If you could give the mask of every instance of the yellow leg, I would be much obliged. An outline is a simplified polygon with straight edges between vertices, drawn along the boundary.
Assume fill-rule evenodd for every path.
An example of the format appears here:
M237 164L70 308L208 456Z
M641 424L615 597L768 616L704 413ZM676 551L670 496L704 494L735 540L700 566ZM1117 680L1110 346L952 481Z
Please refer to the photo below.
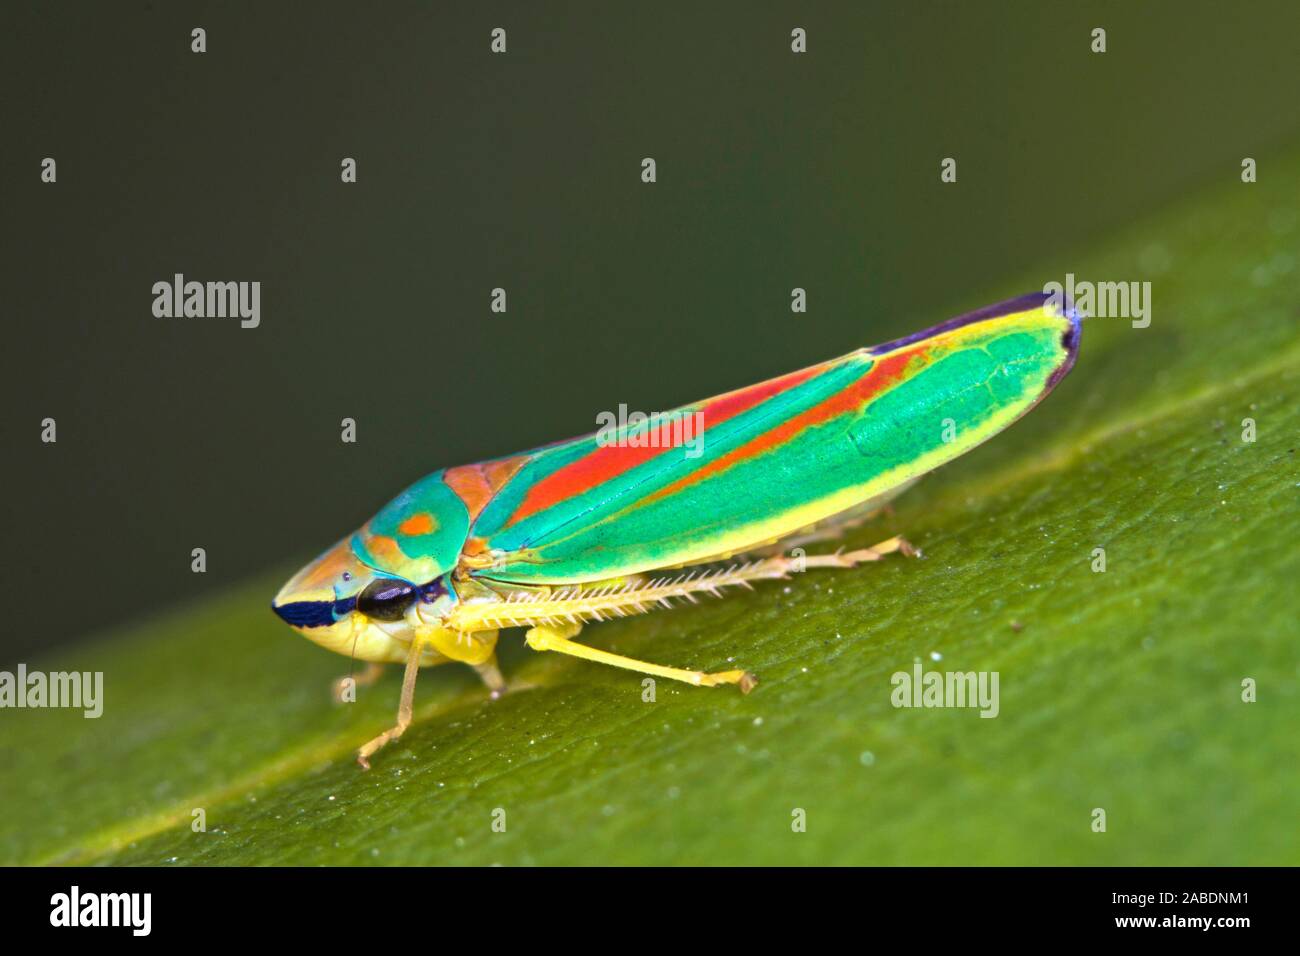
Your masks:
M495 647L498 637L497 629L462 630L455 628L433 628L425 632L425 638L440 654L452 660L478 667L483 665L492 663L495 659Z
M503 694L507 686L496 662L495 649L498 637L498 629L484 629L464 631L453 628L438 628L427 631L427 638L432 646L443 656L472 666L488 688L494 699Z
M362 672L356 675L349 675L336 679L332 685L332 697L339 702L345 701L343 695L349 684L353 689L374 685L384 672L384 665L379 662L367 662Z
M399 738L410 724L413 710L413 696L423 642L418 637L412 640L406 663L396 725L363 745L358 752L358 763L365 769L370 769L369 757L388 743Z
M531 628L526 635L527 645L536 651L553 651L583 659L700 686L738 685L742 693L748 693L758 682L752 674L742 670L708 673L668 667L645 662L575 643L570 639L580 632L582 624L561 625L542 625Z

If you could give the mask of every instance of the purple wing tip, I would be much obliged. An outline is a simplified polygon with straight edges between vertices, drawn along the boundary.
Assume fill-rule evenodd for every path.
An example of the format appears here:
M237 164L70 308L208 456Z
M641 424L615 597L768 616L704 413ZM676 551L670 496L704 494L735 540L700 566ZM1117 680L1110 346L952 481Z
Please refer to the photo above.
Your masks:
M937 325L867 349L868 354L879 355L942 333L975 323L1040 307L1050 302L1054 302L1059 313L1070 320L1071 328L1063 339L1063 346L1073 355L1077 350L1081 329L1082 317L1063 293L1034 292L979 309L948 320Z
M1081 337L1083 316L1065 293L1034 292L985 307L912 334L866 349L868 354L879 355L963 326L1052 304L1057 312L1071 323L1063 335L1061 343L1067 357L1049 378L1044 394L1052 389L1072 368L1077 357Z
M1066 358L1051 375L1044 390L1044 394L1051 391L1062 378L1073 368L1078 354L1081 338L1084 315L1075 307L1069 296L1062 293L1038 293L1044 304L1052 303L1057 312L1069 321L1069 327L1062 336L1061 344L1066 353Z
M1067 301L1063 304L1062 313L1070 322L1070 326L1062 336L1062 346L1066 353L1066 358L1054 371L1049 378L1045 388L1045 393L1051 391L1055 386L1073 367L1077 358L1081 337L1083 316Z

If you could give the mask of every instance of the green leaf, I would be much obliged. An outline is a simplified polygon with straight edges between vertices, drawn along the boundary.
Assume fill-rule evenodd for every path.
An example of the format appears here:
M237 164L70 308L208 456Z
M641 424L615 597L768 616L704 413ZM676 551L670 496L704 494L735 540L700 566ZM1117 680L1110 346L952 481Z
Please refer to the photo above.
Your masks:
M530 654L509 631L502 667L523 688L492 703L464 667L421 674L415 725L364 774L352 761L353 748L391 723L401 677L395 671L346 708L328 700L328 685L348 664L296 637L267 611L268 599L290 568L229 595L41 662L41 668L105 672L104 716L91 721L72 711L7 710L0 753L0 860L21 863L395 864L726 863L1286 864L1300 863L1297 638L1300 520L1300 372L1297 196L1233 182L1201 200L1148 219L1071 268L1081 280L1153 280L1151 327L1139 330L1120 319L1090 318L1078 367L1053 396L1012 430L909 492L892 516L851 536L854 545L904 532L925 554L840 572L811 573L709 604L590 628L593 643L647 659L716 670L734 658L763 679L753 695L659 684L656 703L643 703L639 676L572 660ZM999 673L1000 713L892 707L891 674L923 668ZM1043 286L1041 274L956 304L960 309ZM1278 181L1300 182L1300 158L1269 164ZM1092 832L1094 807L1106 810L1107 832ZM1258 702L1242 701L1244 679L1256 681ZM1244 418L1257 422L1257 441L1242 441ZM795 810L806 811L806 833L791 829ZM1106 571L1093 571L1095 548L1105 548ZM505 832L492 829L496 809L505 811ZM201 807L207 832L190 828Z

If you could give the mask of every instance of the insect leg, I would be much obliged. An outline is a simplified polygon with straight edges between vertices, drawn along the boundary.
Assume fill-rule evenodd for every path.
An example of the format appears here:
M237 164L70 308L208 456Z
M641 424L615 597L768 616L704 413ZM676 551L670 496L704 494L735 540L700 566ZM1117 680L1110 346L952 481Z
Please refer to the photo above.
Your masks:
M868 548L826 555L808 556L802 559L805 568L818 567L853 567L861 563L876 561L889 554L897 552L909 557L919 554L910 543L900 536L896 536ZM783 560L792 565L795 559L773 559Z
M700 594L720 596L723 589L739 585L752 589L752 581L788 578L793 573L812 568L849 568L861 563L876 561L891 553L916 554L915 549L901 537L894 537L869 548L811 556L779 555L724 567L690 569L651 580L637 574L623 583L580 585L526 597L460 606L452 622L455 631L477 632L502 627L561 628L589 621L647 613L658 608L671 608L676 601L698 602ZM576 630L563 636L575 636Z
M490 659L473 667L488 688L493 698L497 698L506 691L506 683L499 668L494 654Z
M498 635L497 629L482 629L471 631L464 631L454 628L435 628L426 633L431 644L443 657L471 665L486 685L494 698L499 696L506 690L506 684L497 665L495 651Z
M538 651L553 651L583 659L701 686L738 685L743 693L748 693L758 683L754 676L743 670L708 673L661 666L590 647L570 640L581 630L581 624L541 625L527 630L526 641L529 647Z
M909 557L917 555L917 550L901 536L896 536L870 547L846 552L842 550L827 554L795 557L780 553L727 568L719 568L682 581L670 582L667 587L643 591L636 596L644 600L656 600L664 590L669 598L684 597L694 602L693 594L704 593L717 594L719 589L736 585L752 588L750 582L758 580L787 579L793 573L813 568L851 568L863 563L878 561L890 554L899 553Z
M370 769L369 757L388 743L400 737L410 724L412 715L414 687L418 673L423 641L418 637L412 640L406 663L396 725L363 745L358 752L358 763L365 769Z
M720 567L661 582L651 582L643 588L629 592L625 595L615 594L612 600L624 599L631 602L634 614L653 608L655 603L681 598L696 602L695 595L703 593L717 595L720 589L737 585L752 588L751 581L787 578L793 573L813 568L851 568L859 564L877 561L894 552L913 557L919 552L899 535L869 547L846 552L795 557L779 554L728 567ZM555 603L539 602L532 606L537 612L563 614L567 612L590 617L593 609L602 612L606 610L598 599L589 599L585 608L578 602L571 602L575 607ZM602 602L607 603L612 599L606 598ZM628 611L623 605L619 610Z

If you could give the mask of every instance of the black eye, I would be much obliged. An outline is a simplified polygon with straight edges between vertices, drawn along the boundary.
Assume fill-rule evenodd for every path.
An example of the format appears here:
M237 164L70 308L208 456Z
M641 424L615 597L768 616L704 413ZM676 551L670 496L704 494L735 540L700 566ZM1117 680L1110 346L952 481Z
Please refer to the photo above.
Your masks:
M416 589L406 582L394 579L377 579L369 583L357 597L356 609L366 616L376 620L391 622L401 620L416 597Z

